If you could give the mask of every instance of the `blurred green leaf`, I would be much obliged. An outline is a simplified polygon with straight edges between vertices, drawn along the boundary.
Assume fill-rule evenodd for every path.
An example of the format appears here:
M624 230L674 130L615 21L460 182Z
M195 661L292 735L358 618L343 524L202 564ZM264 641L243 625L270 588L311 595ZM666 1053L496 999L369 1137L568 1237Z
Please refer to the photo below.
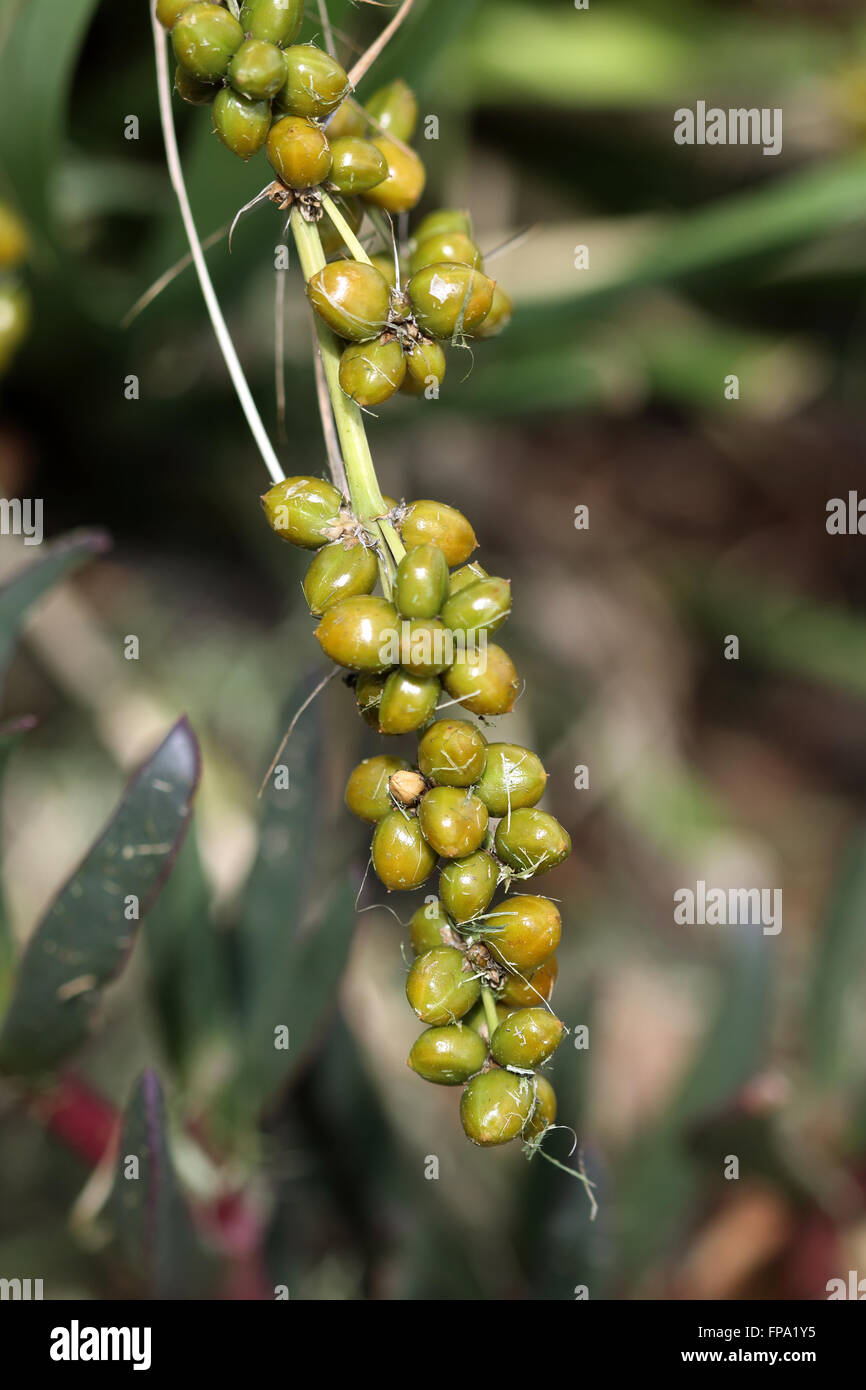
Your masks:
M177 1178L167 1142L164 1102L159 1080L155 1072L149 1069L138 1080L126 1109L118 1149L114 1184L107 1209L115 1227L120 1252L136 1283L141 1283L151 1296L164 1299L191 1297L200 1293L206 1258L201 1250Z
M826 1086L838 1084L853 1067L862 1080L862 1055L848 1027L862 1014L862 994L865 962L863 928L866 921L866 830L861 829L851 838L834 887L828 916L818 936L806 1014L805 1039L812 1070L817 1081Z
M0 682L8 664L22 622L29 608L42 597L58 582L69 575L94 556L103 553L109 548L110 542L106 534L99 531L72 532L61 540L40 548L34 561L15 573L0 589Z
M16 946L11 930L6 909L5 884L0 874L0 1011L4 1008L11 984L12 970L17 955ZM31 717L24 717L0 726L0 787L2 787L6 772L8 761L23 734L29 731L35 726L36 720Z
M361 99L366 100L378 87L400 76L414 87L422 87L436 64L465 30L479 8L481 0L425 0L414 7L400 30L371 69L360 89ZM453 76L453 67L448 70Z
M146 913L172 867L187 827L199 776L199 757L196 739L186 720L182 718L133 778L104 831L34 931L23 956L8 1012L0 1032L0 1070L27 1076L56 1066L85 1040L102 987L119 973L135 939L138 922ZM138 920L128 921L124 911L131 895L138 899Z
M0 57L0 164L32 229L51 240L51 177L64 147L64 120L70 85L84 36L97 6L97 0L26 0L19 10Z

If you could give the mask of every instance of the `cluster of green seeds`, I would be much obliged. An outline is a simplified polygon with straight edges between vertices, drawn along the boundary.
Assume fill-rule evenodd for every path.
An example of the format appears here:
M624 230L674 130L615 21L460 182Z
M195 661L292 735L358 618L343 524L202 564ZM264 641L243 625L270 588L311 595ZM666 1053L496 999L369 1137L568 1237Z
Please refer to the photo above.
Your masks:
M222 143L245 160L263 148L276 178L267 194L283 211L296 201L307 219L319 222L324 256L333 258L308 281L307 293L316 311L345 344L340 365L341 388L363 408L376 407L400 390L407 394L437 393L447 368L442 342L492 337L508 325L513 306L507 293L485 274L468 213L444 208L425 216L404 256L387 249L368 256L354 239L366 216L407 213L418 204L427 181L423 162L409 144L418 124L418 100L401 79L379 89L363 106L354 99L346 71L334 57L310 43L296 43L303 21L303 0L245 0L238 20L219 3L158 0L157 16L169 31L178 66L174 85L181 96L194 104L212 104L214 128ZM321 194L327 194L345 225L343 233L322 214ZM379 245L389 246L381 221L373 229ZM354 240L345 246L345 230Z
M21 277L21 270L29 251L29 240L27 231L17 214L6 204L0 203L0 374L6 370L28 329L31 311L30 297Z
M439 865L438 891L411 917L410 934L416 958L407 978L407 999L426 1027L412 1048L408 1065L428 1082L462 1086L461 1117L466 1136L479 1145L501 1144L517 1137L536 1141L556 1117L553 1088L536 1069L554 1054L564 1027L548 1008L561 932L560 911L548 897L510 891L515 883L555 868L570 854L571 840L556 818L536 806L546 787L547 772L532 750L509 743L489 742L478 721L436 714L459 703L482 722L512 709L519 691L518 675L506 651L487 639L503 625L511 608L510 584L470 560L478 542L465 515L432 499L399 505L387 498L388 516L406 551L397 568L390 598L374 594L379 569L367 534L335 487L313 477L294 477L274 485L262 499L269 523L286 540L316 552L303 584L310 609L320 620L315 634L326 656L348 672L361 716L383 736L419 735L414 762L388 752L367 758L353 770L346 788L346 805L373 828L371 855L373 869L388 890L419 890Z

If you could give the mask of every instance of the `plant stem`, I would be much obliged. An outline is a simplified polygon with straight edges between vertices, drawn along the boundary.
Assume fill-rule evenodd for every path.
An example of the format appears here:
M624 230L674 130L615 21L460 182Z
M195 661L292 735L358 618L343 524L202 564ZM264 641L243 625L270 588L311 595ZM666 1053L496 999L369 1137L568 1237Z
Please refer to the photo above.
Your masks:
M343 239L345 245L351 251L353 258L368 265L372 263L370 258L354 234L351 228L331 198L327 193L322 192L321 196L322 206L325 212Z
M178 203L200 286L216 337L242 408L265 465L274 483L282 481L285 475L271 443L253 399L212 283L190 205L178 150L172 104L165 31L156 19L155 6L151 4L151 21L153 33L160 117L170 178Z
M489 987L484 984L481 991L483 1005L488 1032L489 1040L492 1041L493 1035L496 1030L499 1021L494 997Z
M379 552L380 573L386 596L390 596L393 569L406 552L393 526L385 519L386 509L375 471L361 413L357 405L342 390L339 379L340 347L337 338L318 316L314 316L320 353L346 470L353 513L364 526L375 534L381 542ZM291 213L291 225L305 282L326 264L317 225L307 221L296 206Z

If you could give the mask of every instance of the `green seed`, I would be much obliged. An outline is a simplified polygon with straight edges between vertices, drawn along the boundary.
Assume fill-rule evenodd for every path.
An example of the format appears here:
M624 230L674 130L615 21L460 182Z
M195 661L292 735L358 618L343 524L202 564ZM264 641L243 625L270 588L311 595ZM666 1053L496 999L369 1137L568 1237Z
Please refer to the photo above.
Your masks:
M440 857L449 859L464 857L474 852L482 844L488 823L488 812L481 801L462 788L440 786L432 789L422 799L419 809L419 819L426 839Z
M304 14L304 0L244 0L241 10L241 23L245 33L256 39L276 44L292 44L301 30Z
M442 934L443 929L448 931L453 925L445 912L439 899L434 898L427 902L414 913L409 924L410 938L414 954L419 955L444 944Z
M446 359L444 351L439 343L429 338L421 338L406 350L406 364L407 370L402 389L408 394L420 395L432 392L431 398L435 399L446 372Z
M365 408L375 407L385 402L400 388L406 372L406 364L403 350L398 340L394 338L384 340L380 338L371 341L348 343L340 358L339 378L342 391L359 405Z
M244 41L244 32L237 20L223 8L211 3L192 3L181 13L171 31L172 46L178 63L201 81L217 81L225 76L231 59Z
M386 159L379 149L369 141L355 136L342 136L335 139L329 129L329 137L333 160L329 180L339 192L346 194L362 194L373 188L387 176L388 166Z
M415 230L415 241L417 245L431 237L444 233L460 233L471 238L473 233L471 217L467 211L452 209L438 209L427 214Z
M236 155L246 160L259 151L266 141L271 124L270 103L264 100L250 100L227 86L219 90L213 102L213 121L214 129L222 143Z
M319 617L329 606L343 598L370 594L376 585L378 574L378 566L375 553L359 543L347 548L340 541L321 548L312 560L305 577L303 587L311 613Z
M518 1137L531 1115L535 1101L534 1087L531 1079L499 1068L477 1075L468 1083L461 1097L460 1114L465 1133L472 1142L481 1146L492 1146L508 1142Z
M510 712L517 698L519 682L515 668L508 654L494 643L488 643L484 655L468 654L457 658L445 676L443 683L448 694L459 701L470 711L481 716L493 716Z
M363 113L351 99L346 99L341 104L331 115L327 121L327 128L329 139L333 141L345 136L364 136L367 129L367 122Z
M282 53L274 44L252 38L244 41L232 59L228 71L228 77L233 87L244 96L257 100L271 100L285 81L286 64Z
M462 333L471 334L486 316L491 308L495 283L480 272L464 265L444 262L426 266L410 279L408 290L417 323L422 330L436 338L449 339Z
M450 630L465 632L494 632L506 621L511 609L511 588L510 581L496 577L489 577L466 587L448 599L442 610L442 620Z
M444 719L434 723L424 734L418 745L418 764L423 775L441 785L461 788L470 786L477 782L483 773L487 747L485 737L475 726L464 720Z
M178 64L175 71L175 89L184 101L191 105L200 106L209 105L213 103L221 88L214 83L204 82L193 76Z
M435 1084L450 1085L463 1084L472 1076L480 1071L486 1059L487 1049L478 1033L459 1024L428 1028L414 1043L408 1057L408 1066L424 1079Z
M438 675L450 668L454 658L454 639L439 618L424 619L403 619L400 625L400 663L409 671L416 675Z
M503 1002L515 1008L528 1008L537 1006L543 1001L549 1001L558 975L558 963L555 955L551 957L531 973L527 979L516 975L509 975L502 986L500 996Z
M373 868L387 890L409 891L421 886L430 875L436 862L436 854L424 838L418 819L406 815L402 810L394 809L386 814L378 823L374 832L371 849Z
M326 655L338 665L361 671L384 671L391 663L383 653L399 620L394 606L384 598L373 596L358 596L340 600L326 610L314 634Z
M302 117L290 115L277 120L272 126L267 143L268 160L280 179L287 187L297 190L318 186L328 175L331 165L331 154L327 138L320 128Z
M417 100L408 85L400 78L376 91L366 104L365 109L379 129L404 142L410 141L416 128L419 110Z
M455 571L450 577L449 592L449 598L477 581L488 577L487 571L476 561Z
M383 276L392 290L396 288L396 274L394 256L389 252L380 252L371 256L371 261ZM405 267L401 261L401 276Z
M564 1030L562 1022L543 1007L518 1009L499 1025L491 1042L491 1052L495 1060L503 1067L515 1067L530 1071L549 1058L560 1044Z
M441 687L438 679L430 676L416 676L404 670L397 670L390 675L384 686L378 712L378 727L381 734L396 735L410 733L420 728L430 720L441 693Z
M412 275L428 266L444 262L459 264L481 269L482 265L482 254L470 237L461 232L441 232L426 237L423 241L419 241L410 258L410 270Z
M448 594L449 576L448 565L442 550L437 545L423 544L408 551L398 566L395 584L395 600L399 613L408 618L433 618L439 613Z
M549 1081L544 1076L536 1075L534 1079L535 1093L535 1104L530 1117L522 1132L524 1138L531 1140L537 1139L541 1135L555 1122L557 1111L557 1102L555 1092Z
M357 706L366 723L378 731L378 710L385 684L390 673L387 669L384 673L362 673L358 678L355 690Z
M390 778L394 773L409 769L409 764L399 757L387 755L378 755L364 760L354 768L348 780L345 792L345 802L351 812L365 822L377 823L394 808L388 786Z
M525 808L514 811L509 817L500 821L495 838L496 852L503 861L515 870L530 871L534 874L545 873L563 861L571 853L571 840L567 832L551 814L534 808Z
M541 966L556 951L561 939L561 918L556 905L549 899L533 895L514 895L495 907L487 914L483 930L484 941L501 961L519 974L525 975Z
M480 850L464 858L452 860L442 869L439 885L439 894L444 907L456 923L462 923L472 920L484 912L492 900L498 881L498 866L494 858L486 851Z
M475 792L486 805L491 816L502 817L517 809L533 806L541 797L546 786L547 774L539 758L532 751L515 744L493 743L488 746L485 766Z
M270 525L282 538L302 548L317 549L329 539L329 532L337 523L342 505L341 495L332 484L314 477L298 476L285 479L271 487L261 499Z
M400 525L403 542L408 550L424 543L436 544L443 552L449 566L462 565L479 543L467 518L453 507L435 501L424 499L411 504Z
M471 973L471 967L462 952L451 946L440 946L418 957L411 967L407 981L406 992L410 1005L421 1020L431 1025L442 1025L454 1022L461 1017L474 1005L480 994L480 980Z
M480 324L475 328L475 336L481 339L488 339L496 336L506 328L510 322L513 315L513 302L508 294L497 284L494 290L492 305L488 313Z
M408 211L418 203L423 192L426 180L425 168L420 158L413 150L396 144L385 136L376 136L372 142L385 158L387 165L387 176L364 196L366 202L395 213Z
M313 275L307 285L307 294L316 311L340 337L356 341L362 341L376 337L386 326L390 307L390 288L376 267L352 260L339 260L329 263Z
M349 91L348 77L342 66L327 53L309 44L291 46L285 49L286 79L276 98L279 107L293 115L311 118L323 118L339 107Z
M157 0L156 9L156 18L165 29L171 30L182 13L189 8L193 0Z

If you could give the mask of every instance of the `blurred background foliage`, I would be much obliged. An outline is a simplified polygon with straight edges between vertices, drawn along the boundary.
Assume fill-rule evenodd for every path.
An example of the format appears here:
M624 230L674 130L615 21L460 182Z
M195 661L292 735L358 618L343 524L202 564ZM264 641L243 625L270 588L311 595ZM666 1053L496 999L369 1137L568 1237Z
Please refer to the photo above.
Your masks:
M578 1284L603 1298L823 1297L826 1279L866 1268L866 1040L864 924L866 909L866 574L862 537L826 534L826 501L864 487L866 22L854 0L571 4L569 0L422 0L359 94L400 72L440 123L438 141L421 142L430 177L424 206L469 205L485 250L530 226L532 234L490 264L518 304L509 333L473 357L454 352L439 402L396 401L369 428L384 491L445 499L473 518L487 568L513 578L516 600L508 639L527 689L500 736L537 745L551 774L548 804L573 833L576 853L549 881L567 926L555 1004L568 1025L589 1025L590 1050L562 1049L553 1066L562 1118L578 1132L601 1208L592 1225L581 1185L518 1152L475 1152L461 1138L454 1094L421 1085L403 1063L415 1030L403 995L409 902L383 902L369 881L354 915L366 847L338 805L347 771L376 741L347 717L349 694L335 681L304 717L290 745L291 804L255 796L288 718L321 674L299 587L304 562L263 528L257 496L266 484L188 271L124 328L131 306L186 249L162 158L146 2L1 0L0 189L31 227L32 331L0 389L0 479L6 497L43 497L49 539L86 525L106 528L114 547L42 599L55 570L6 589L0 613L4 649L24 623L3 696L3 990L7 994L15 954L112 812L128 775L185 711L201 747L203 774L190 834L125 971L101 998L98 1027L74 1060L78 1077L126 1113L126 1135L159 1135L148 1171L178 1170L158 1202L165 1240L148 1272L136 1258L139 1216L45 1131L44 1110L10 1084L0 1091L0 1275L44 1277L48 1295L264 1293L286 1284L293 1298L571 1299ZM207 253L214 280L265 420L275 430L272 310L280 216L264 204ZM219 231L267 179L262 159L240 165L211 136L207 112L183 107L175 115L200 234ZM697 101L784 109L784 151L674 145L673 110ZM783 888L784 931L673 926L672 893L695 883ZM295 284L287 308L287 472L322 472L305 303ZM328 0L347 60L381 29L382 7ZM0 575L52 560L3 537ZM293 1029L288 1055L269 1046L274 1013ZM192 1195L198 1235L177 1216L180 1190ZM727 1154L740 1156L740 1181L723 1179ZM723 659L726 635L740 636L740 660ZM439 1181L424 1179L426 1155L439 1156ZM127 635L139 637L140 659L123 659ZM140 378L140 400L125 399L127 375ZM589 529L573 527L576 506L589 506ZM574 789L574 768L586 764L590 788Z

